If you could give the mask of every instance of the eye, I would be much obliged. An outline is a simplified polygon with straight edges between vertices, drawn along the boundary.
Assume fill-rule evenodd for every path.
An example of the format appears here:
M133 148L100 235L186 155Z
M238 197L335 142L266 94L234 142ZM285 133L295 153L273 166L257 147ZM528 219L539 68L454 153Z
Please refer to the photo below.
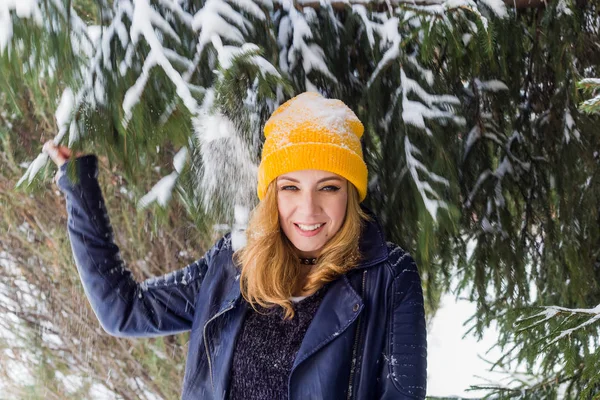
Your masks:
M294 191L299 189L296 186L292 185L285 185L287 186L283 186L279 189L282 190L289 190Z
M321 188L323 189L320 190L332 192L337 192L339 189L340 191L340 187L335 186L331 185Z

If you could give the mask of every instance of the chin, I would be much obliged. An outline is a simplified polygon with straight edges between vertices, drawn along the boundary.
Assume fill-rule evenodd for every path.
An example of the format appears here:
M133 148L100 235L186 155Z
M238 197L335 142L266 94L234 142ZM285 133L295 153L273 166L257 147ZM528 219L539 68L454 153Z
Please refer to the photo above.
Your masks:
M292 241L292 244L300 251L304 253L318 253L318 251L322 249L324 245L324 243L318 243L312 244L301 241Z

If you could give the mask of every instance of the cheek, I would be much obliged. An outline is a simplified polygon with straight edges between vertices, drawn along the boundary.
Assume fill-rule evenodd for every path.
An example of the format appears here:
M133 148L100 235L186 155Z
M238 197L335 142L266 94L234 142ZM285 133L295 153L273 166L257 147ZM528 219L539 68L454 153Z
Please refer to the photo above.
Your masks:
M336 200L331 206L331 217L336 222L334 225L336 233L343 223L346 214L347 206L347 195L338 197Z
M291 206L290 208L290 203L289 199L286 199L285 196L279 195L278 196L277 200L278 198L277 204L280 221L282 221L289 217Z

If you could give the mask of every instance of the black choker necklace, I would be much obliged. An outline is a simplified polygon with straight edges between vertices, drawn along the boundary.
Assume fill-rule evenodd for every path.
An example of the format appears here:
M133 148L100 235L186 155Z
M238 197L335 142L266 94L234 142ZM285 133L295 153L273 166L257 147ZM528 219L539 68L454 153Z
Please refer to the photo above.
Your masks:
M317 258L304 258L300 257L300 263L306 265L316 265L317 263Z

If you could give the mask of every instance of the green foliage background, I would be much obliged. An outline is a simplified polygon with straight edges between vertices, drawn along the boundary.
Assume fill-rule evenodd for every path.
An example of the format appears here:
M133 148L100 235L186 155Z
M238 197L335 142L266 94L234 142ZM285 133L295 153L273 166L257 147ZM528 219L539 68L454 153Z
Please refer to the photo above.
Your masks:
M245 32L244 40L260 45L234 58L229 68L221 68L214 46L196 54L198 33L166 11L159 1L151 4L163 15L169 15L180 42L164 37L163 44L194 64L189 80L193 97L201 104L210 89L216 94L212 110L231 118L256 160L260 152L260 128L280 98L288 98L314 85L329 96L344 100L365 124L364 150L371 178L367 203L384 221L387 237L415 255L423 279L429 317L435 315L442 293L463 291L477 304L477 313L468 325L475 336L496 321L505 355L493 367L511 370L519 364L531 373L530 379L488 389L491 398L590 398L600 395L598 327L597 321L553 343L562 330L577 327L590 316L564 311L545 321L535 316L548 305L587 309L600 303L600 198L598 101L581 102L598 95L598 82L584 79L600 76L599 7L596 1L568 1L570 13L561 12L558 1L541 8L508 9L508 18L497 18L486 6L448 8L442 13L410 3L401 4L388 15L408 18L398 25L400 55L384 63L390 45L380 36L369 39L367 24L346 6L318 7L309 12L314 35L309 43L319 45L335 80L316 70L307 73L299 62L277 76L262 73L251 57L259 56L277 66L281 50L276 31L290 10L272 9L266 22L244 13L254 28ZM83 137L72 144L75 151L98 153L102 162L101 182L123 256L139 279L167 272L198 258L219 234L211 229L214 223L231 223L231 203L216 197L214 210L207 212L198 199L203 196L195 178L204 162L193 132L194 119L163 70L155 67L128 124L123 124L123 98L140 73L150 48L143 40L134 48L131 68L116 74L128 48L115 35L107 44L110 54L101 53L101 67L89 75L88 59L74 43L73 32L80 35L74 15L86 24L110 27L116 3L80 1L66 2L62 11L51 2L40 3L54 22L51 33L29 20L14 17L14 43L0 58L0 195L2 256L17 269L3 268L0 293L11 300L0 311L18 316L1 320L5 328L18 334L20 339L2 344L14 354L0 358L6 375L15 359L30 365L34 381L29 387L11 387L18 398L81 398L93 383L100 383L125 398L145 398L145 388L167 399L179 396L187 335L144 341L117 340L102 334L81 289L65 234L66 213L51 181L54 169L48 165L26 190L13 188L24 171L21 163L34 159L44 141L53 138L58 130L53 116L65 88L82 89L91 82L101 84L110 102L79 105L73 118ZM138 201L163 176L172 172L172 156L183 146L190 146L193 154L168 207L137 208ZM407 155L407 139L429 173L419 175L445 204L433 217L418 189ZM449 117L426 119L426 129L405 122L402 113L408 99ZM79 392L69 393L59 373L85 377ZM430 104L423 93L402 88L411 79L430 95L449 96ZM372 2L365 7L373 23L386 9L383 2ZM55 348L42 339L50 333L60 336L64 344ZM186 12L194 15L205 3L183 3ZM506 89L489 89L484 82L501 81ZM257 95L252 107L245 100L249 90ZM42 310L22 299L33 295ZM447 185L432 179L430 173L445 178ZM424 68L432 72L433 82L428 82ZM138 384L126 379L139 376Z

